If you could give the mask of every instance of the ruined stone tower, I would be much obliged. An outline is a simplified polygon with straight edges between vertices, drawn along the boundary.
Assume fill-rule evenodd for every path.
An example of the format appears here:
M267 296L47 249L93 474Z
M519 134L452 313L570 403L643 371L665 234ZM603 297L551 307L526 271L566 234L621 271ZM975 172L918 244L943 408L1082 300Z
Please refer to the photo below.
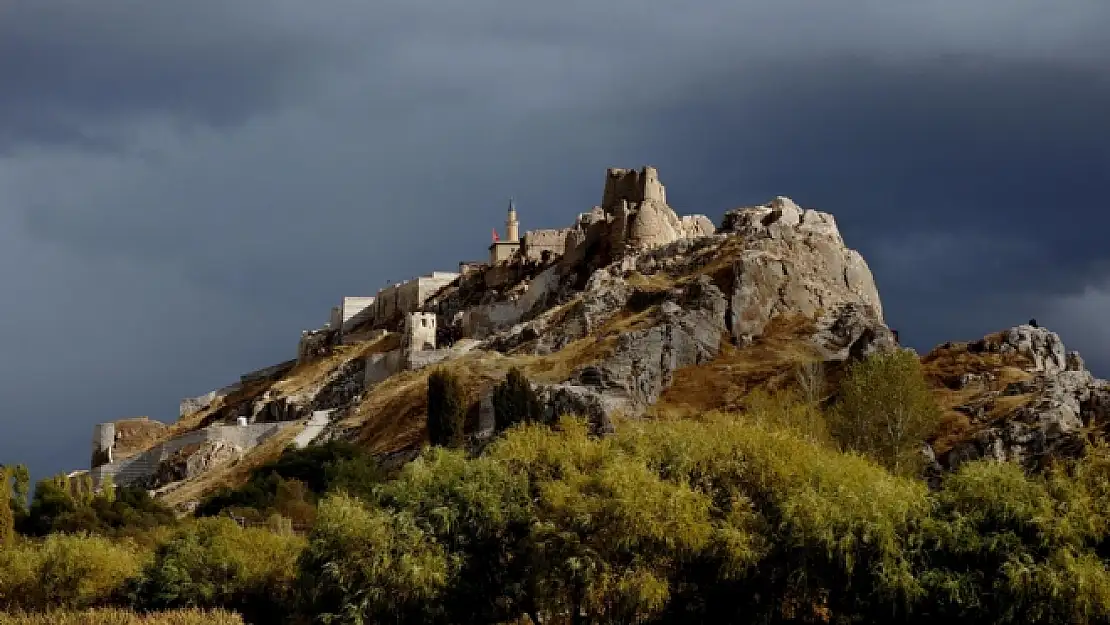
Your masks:
M115 442L115 436L116 432L115 423L111 422L95 424L94 428L92 444L92 453L91 468L95 468L105 464L109 464L113 461L112 452Z
M646 166L640 169L611 168L607 170L601 204L588 213L580 215L575 225L567 235L563 262L571 264L585 260L588 255L595 264L604 264L627 254L664 245L680 239L710 235L715 231L711 221L700 215L681 217L667 204L665 190L656 168Z

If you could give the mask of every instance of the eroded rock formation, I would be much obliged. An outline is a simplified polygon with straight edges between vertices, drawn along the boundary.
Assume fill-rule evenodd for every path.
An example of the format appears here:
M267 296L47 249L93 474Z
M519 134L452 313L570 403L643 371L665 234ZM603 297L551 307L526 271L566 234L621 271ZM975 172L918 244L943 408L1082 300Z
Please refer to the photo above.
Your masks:
M931 448L925 451L932 464L931 472L935 479L943 472L956 470L965 462L982 458L1015 462L1031 470L1039 469L1054 458L1072 457L1084 453L1088 428L1110 419L1110 382L1095 377L1084 366L1078 352L1067 352L1058 335L1044 328L1020 325L970 344L942 346L926 357L926 361L944 356L946 352L965 350L971 355L992 355L1025 374L1014 382L1001 379L1002 369L963 373L949 383L965 391L973 392L971 398L954 408L969 419L973 430L949 448L938 453ZM996 408L1013 404L1013 408L1000 413Z

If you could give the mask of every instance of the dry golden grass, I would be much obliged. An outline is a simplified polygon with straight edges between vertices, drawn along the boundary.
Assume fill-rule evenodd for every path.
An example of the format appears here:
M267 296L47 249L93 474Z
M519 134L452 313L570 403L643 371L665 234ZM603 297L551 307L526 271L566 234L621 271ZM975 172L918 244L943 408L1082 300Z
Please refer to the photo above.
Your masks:
M983 418L974 419L957 409L974 401L985 393L1001 391L1012 383L1029 381L1034 376L1024 369L1032 364L1027 358L1016 353L1004 354L988 351L976 352L969 350L969 343L953 343L935 348L922 358L923 370L943 411L942 422L932 443L938 453L945 453L958 442L965 439L991 424L1007 417L1032 400L1031 394L996 396L985 403ZM993 374L993 380L989 382L976 381L957 389L960 376L967 374ZM1002 338L998 332L984 338L985 344L998 344Z
M391 351L400 347L400 334L392 333L370 342L358 344L336 346L332 354L326 357L299 364L281 379L273 384L273 390L283 394L292 394L321 383L326 376L351 360L371 354Z
M678 279L664 272L659 272L649 275L645 275L638 272L632 272L626 279L627 284L636 289L651 291L664 291L675 287L678 283Z
M246 483L252 469L259 467L278 458L293 440L303 429L303 423L293 423L267 439L261 444L251 450L238 460L211 470L192 480L186 481L163 495L162 499L169 505L174 506L201 499L205 495L223 487L236 487Z
M143 615L127 610L109 609L98 610L55 612L36 614L0 614L0 625L243 625L243 620L238 614L224 611L184 610L152 613Z
M817 359L816 351L804 341L813 331L813 320L800 316L775 318L770 324L765 335L748 346L741 348L735 347L722 338L722 350L716 358L707 364L681 369L676 374L672 384L663 394L653 414L692 414L717 410L731 412L738 412L744 410L746 397L755 389L775 390L793 385L796 366Z
M113 455L121 459L142 451L163 440L169 427L164 423L144 417L122 419L114 422L117 436L116 443L113 449Z

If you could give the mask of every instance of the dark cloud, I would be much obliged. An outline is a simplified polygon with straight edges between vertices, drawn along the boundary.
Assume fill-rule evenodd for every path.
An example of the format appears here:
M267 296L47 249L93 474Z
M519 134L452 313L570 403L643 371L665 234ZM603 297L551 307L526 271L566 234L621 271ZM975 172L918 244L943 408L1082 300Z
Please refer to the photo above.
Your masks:
M179 397L221 386L243 371L290 357L300 329L320 325L339 296L372 294L385 283L483 256L491 227L500 226L508 195L516 196L525 228L564 226L599 199L605 166L657 165L676 209L712 215L781 194L835 214L849 244L865 253L878 279L889 321L915 346L976 336L1036 316L1078 347L1108 345L1093 319L1106 308L1103 198L1110 175L1110 84L1103 60L1110 55L1100 24L1110 23L1110 4L1064 1L1045 14L1034 1L913 5L814 2L658 4L626 1L525 5L486 0L463 3L258 0L169 3L109 0L95 4L45 0L0 11L0 226L0 287L17 306L0 324L0 340L7 346L0 386L24 445L0 437L0 459L26 458L41 472L83 465L89 430L96 421L141 413L172 420ZM1105 355L1087 353L1089 363L1110 368Z

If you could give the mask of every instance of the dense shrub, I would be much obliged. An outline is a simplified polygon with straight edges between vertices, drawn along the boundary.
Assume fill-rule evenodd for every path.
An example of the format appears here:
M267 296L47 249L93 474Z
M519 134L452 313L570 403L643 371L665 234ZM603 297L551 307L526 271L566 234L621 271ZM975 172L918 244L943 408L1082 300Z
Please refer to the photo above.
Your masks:
M1013 464L969 461L932 491L912 476L895 474L876 459L827 441L813 400L791 392L752 396L743 415L709 413L694 419L625 420L611 437L590 436L585 421L518 425L473 459L464 451L429 446L391 479L363 488L359 498L342 492L325 495L308 541L278 531L241 529L228 519L205 519L184 525L151 555L129 541L115 546L101 538L52 536L40 545L21 542L0 551L0 607L36 609L55 603L74 608L118 602L125 579L134 608L219 607L241 610L251 622L369 623L374 622L443 623L536 622L553 623L881 623L924 624L1110 623L1110 450L1093 446L1083 459L1030 476ZM303 501L309 482L282 477L282 496ZM284 467L303 466L289 456Z
M110 609L97 609L84 611L53 611L45 613L0 614L0 625L243 625L243 620L239 615L224 611L183 610L179 611L145 614L139 614L128 610Z
M440 546L422 531L412 516L404 513L393 513L364 506L359 500L343 495L334 495L322 502L318 519L300 563L303 611L325 622L352 623L396 622L419 622L433 618L438 611L435 601L444 590L452 569L452 561Z
M384 479L384 474L371 454L363 449L347 442L332 441L322 445L315 445L300 449L288 449L275 461L253 470L246 484L240 487L220 489L201 502L196 510L196 516L216 516L226 511L232 511L242 515L264 518L275 512L301 523L311 522L315 515L314 508L317 499L330 489L364 495Z
M15 516L11 500L11 493L10 478L6 470L0 466L0 549L11 545L15 539Z
M496 429L500 431L519 423L533 423L543 421L544 415L543 406L529 381L519 369L514 367L510 369L504 381L498 384L494 389L492 400L494 411Z
M427 426L429 441L432 445L453 448L458 448L463 445L466 410L465 398L460 381L453 373L445 369L439 369L431 374L428 379L427 410Z
M899 350L891 352L880 352L852 365L840 385L838 401L830 415L831 433L845 448L869 455L894 472L901 474L911 474L919 469L922 458L920 451L923 441L936 432L942 413L933 396L923 375L920 362L914 352Z
M174 524L176 520L173 511L160 502L152 498L145 489L136 487L106 487L94 493L89 480L72 482L61 476L40 481L37 485L28 512L22 519L19 528L22 533L33 536L45 536L52 533L68 533L85 532L116 536L121 536L149 530L155 527Z
M6 549L0 550L0 610L17 610L78 609L106 605L121 601L126 584L138 574L149 554L127 540L110 540L104 537L76 535L52 535L41 541L24 540Z
M181 529L179 533L156 551L152 562L145 567L131 594L136 606L145 609L166 609L184 607L226 608L241 612L251 622L278 622L291 610L297 559L304 545L303 539L295 536L283 535L264 529L243 529L229 519L202 519Z

